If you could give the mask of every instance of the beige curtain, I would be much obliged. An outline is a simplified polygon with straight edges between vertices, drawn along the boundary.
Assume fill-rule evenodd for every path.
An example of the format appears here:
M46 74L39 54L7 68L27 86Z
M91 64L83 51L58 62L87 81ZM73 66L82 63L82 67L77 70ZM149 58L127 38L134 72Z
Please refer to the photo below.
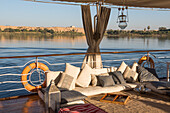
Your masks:
M82 12L82 16L83 24L87 41L88 47L89 45L87 52L89 53L93 53L100 52L100 50L99 46L103 38L103 36L107 27L107 26L109 19L111 10L110 8L102 7L101 8L100 13L97 19L96 29L97 30L93 32L91 16L90 7L89 5L82 5L81 8ZM93 68L100 68L104 67L102 65L101 55L99 54L95 55L86 55L83 62L82 66L83 68L86 63Z

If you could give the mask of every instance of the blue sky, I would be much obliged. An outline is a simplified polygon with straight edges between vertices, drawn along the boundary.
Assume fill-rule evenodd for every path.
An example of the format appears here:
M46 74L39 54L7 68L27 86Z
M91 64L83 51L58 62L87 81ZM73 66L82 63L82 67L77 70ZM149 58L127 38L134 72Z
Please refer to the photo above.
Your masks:
M0 11L1 9L0 25L22 26L38 26L49 27L53 26L60 27L67 27L73 25L77 27L82 27L81 9L80 6L60 5L52 4L48 4L31 2L20 0L0 0ZM158 11L138 10L129 10L129 17L130 21L128 25L127 29L143 29L147 27L149 24L151 27L151 29L157 29L162 26L165 27L170 28L170 11ZM120 29L116 26L118 26L116 22L117 18L117 9L112 9L111 13L111 17L109 21L108 28L109 29ZM92 17L95 13L95 7L91 7L92 11Z

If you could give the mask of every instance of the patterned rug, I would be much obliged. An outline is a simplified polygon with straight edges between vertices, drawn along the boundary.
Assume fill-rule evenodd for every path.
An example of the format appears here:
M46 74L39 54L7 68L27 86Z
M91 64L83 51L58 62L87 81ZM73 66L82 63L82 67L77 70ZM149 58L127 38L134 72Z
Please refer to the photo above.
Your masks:
M76 105L70 106L66 108L61 108L59 112L60 113L108 113L103 110L99 108L92 104L82 104L80 105Z

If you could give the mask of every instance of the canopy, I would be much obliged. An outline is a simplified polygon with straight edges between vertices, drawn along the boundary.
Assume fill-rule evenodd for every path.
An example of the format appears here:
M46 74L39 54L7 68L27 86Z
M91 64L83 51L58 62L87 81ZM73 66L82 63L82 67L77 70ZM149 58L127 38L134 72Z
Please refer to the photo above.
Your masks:
M170 8L170 0L51 0L54 1L62 1L69 2L84 3L92 3L101 2L112 5L116 5L120 6L124 5L132 7L139 7L154 8Z
M91 4L99 2L102 2L104 6L105 5L110 5L108 6L112 5L123 6L123 5L131 7L135 7L148 8L161 8L170 9L170 0L23 0L26 1L40 2L49 3L53 1L54 2L58 1L56 2L62 2L62 4L65 2L69 3L73 2L71 3L77 3L82 4L84 3Z

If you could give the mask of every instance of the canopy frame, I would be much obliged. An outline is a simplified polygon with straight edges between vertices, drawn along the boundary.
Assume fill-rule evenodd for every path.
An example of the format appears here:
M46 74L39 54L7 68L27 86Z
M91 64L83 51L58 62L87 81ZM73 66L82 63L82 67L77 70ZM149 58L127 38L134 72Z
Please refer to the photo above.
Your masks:
M78 6L85 5L96 6L96 2L97 3L103 4L101 5L107 7L112 8L116 8L116 9L120 6L124 6L124 5L129 7L129 9L134 10L145 10L162 11L170 11L170 2L169 0L125 0L126 2L126 4L124 4L123 0L53 0L49 1L49 0L48 1L44 0L23 0L26 1L36 2L43 3L60 4L63 5L73 5ZM154 4L155 1L156 7ZM153 7L152 5L153 2ZM141 2L143 1L143 3ZM160 7L159 5L160 3ZM141 4L143 5L140 5Z

